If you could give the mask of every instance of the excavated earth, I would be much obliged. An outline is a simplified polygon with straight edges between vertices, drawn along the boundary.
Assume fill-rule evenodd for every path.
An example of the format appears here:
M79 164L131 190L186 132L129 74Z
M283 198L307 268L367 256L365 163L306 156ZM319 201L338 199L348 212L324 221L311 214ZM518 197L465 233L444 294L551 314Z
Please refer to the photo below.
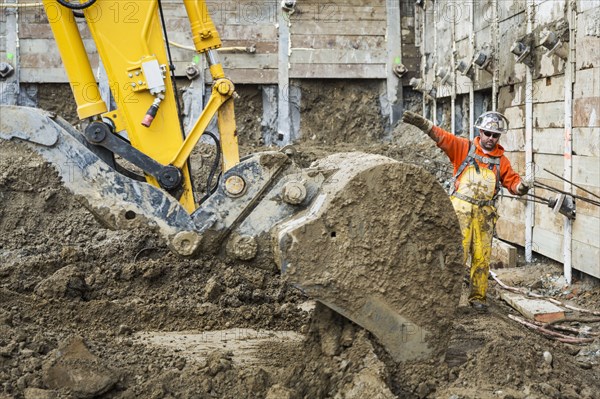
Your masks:
M448 341L429 359L395 363L369 332L312 300L286 282L275 270L266 270L205 255L197 259L181 259L170 253L161 239L150 231L112 231L104 228L62 186L54 169L19 143L0 142L0 398L299 398L600 398L600 336L584 345L566 344L545 337L511 320L508 315L517 313L498 298L500 287L491 282L489 313L475 313L467 306L464 293L454 312L445 315ZM448 178L449 165L431 142L411 127L401 125L394 130L391 144L379 144L367 137L361 142L328 147L317 140L301 142L295 159L304 166L335 151L360 151L387 155L398 160L424 167L442 183ZM560 300L590 310L600 311L600 287L592 281L578 281L569 288L560 283L560 267L542 259L533 265L495 270L506 283L549 293ZM433 318L438 292L420 294L430 303ZM434 269L425 276L406 276L406 281L438 278ZM598 333L600 323L581 324ZM429 198L433 203L446 198ZM379 110L373 109L373 122Z

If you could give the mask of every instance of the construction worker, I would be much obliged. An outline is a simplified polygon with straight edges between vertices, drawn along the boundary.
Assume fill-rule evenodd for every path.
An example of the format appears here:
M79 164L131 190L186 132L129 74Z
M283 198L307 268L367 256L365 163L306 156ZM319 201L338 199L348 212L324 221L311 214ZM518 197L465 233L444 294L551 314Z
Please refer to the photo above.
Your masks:
M471 257L469 302L473 308L483 312L487 309L486 297L492 241L495 224L498 218L495 201L502 185L512 194L523 195L528 192L529 186L512 168L508 159L504 154L504 149L499 143L500 136L508 130L508 122L504 116L497 112L486 112L477 119L475 126L481 134L471 142L465 138L458 137L446 131L414 112L406 111L401 120L417 127L429 135L448 156L454 167L454 175L450 182L450 198L458 218L462 233L465 265L470 255Z

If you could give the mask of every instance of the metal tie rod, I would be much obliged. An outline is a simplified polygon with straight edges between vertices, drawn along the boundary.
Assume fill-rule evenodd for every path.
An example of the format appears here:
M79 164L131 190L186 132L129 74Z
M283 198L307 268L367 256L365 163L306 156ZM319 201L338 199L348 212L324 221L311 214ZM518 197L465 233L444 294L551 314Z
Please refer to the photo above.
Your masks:
M593 196L600 199L600 196L578 185L577 185L555 173L545 168L543 170L549 173L554 176L559 178L580 189L585 192L592 195Z

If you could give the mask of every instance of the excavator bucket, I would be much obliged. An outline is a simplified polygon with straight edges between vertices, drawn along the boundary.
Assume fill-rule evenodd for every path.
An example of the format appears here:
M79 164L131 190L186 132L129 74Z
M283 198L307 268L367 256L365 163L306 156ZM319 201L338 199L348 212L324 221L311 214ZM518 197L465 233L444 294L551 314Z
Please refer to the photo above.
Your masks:
M331 155L316 163L314 168L334 171L321 187L309 209L276 227L274 234L276 245L276 259L287 278L309 295L373 333L396 361L426 358L445 346L449 326L460 295L461 257L460 230L451 205L441 187L430 174L418 167L394 161L382 156L352 153Z
M168 193L147 183L126 176L98 149L86 142L80 133L63 120L38 109L5 106L1 108L0 137L6 140L22 140L56 168L64 183L104 224L114 228L138 228L145 225L158 231L176 253L186 256L206 252L263 267L279 267L284 277L308 295L370 331L397 361L429 357L443 347L453 311L458 303L463 268L459 226L449 201L440 185L423 169L382 156L359 153L334 154L305 169L297 168L290 154L274 151L253 154L222 174L216 191L191 215Z

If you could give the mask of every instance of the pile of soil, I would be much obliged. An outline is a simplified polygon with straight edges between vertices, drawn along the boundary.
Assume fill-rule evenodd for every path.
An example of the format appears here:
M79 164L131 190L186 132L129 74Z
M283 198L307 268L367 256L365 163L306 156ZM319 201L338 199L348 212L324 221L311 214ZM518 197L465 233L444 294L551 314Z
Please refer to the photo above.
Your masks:
M277 273L203 255L197 259L182 259L170 254L161 238L148 231L113 231L103 228L62 186L54 169L19 143L0 142L0 366L0 398L340 398L600 398L600 339L578 346L552 341L506 317L514 311L496 297L498 287L491 283L489 313L474 313L462 299L453 318L449 348L432 359L395 363L369 333L288 285ZM336 151L356 150L383 154L428 168L443 182L449 175L441 153L421 133L399 125L390 144L364 143L360 146L337 146ZM592 284L568 290L570 303L600 311L599 286ZM540 267L526 266L528 281L512 279L511 284L531 286L531 279L560 275L560 269L549 262ZM300 144L297 159L307 164L335 150ZM505 279L515 274L510 268L500 270ZM430 291L432 304L438 293Z

